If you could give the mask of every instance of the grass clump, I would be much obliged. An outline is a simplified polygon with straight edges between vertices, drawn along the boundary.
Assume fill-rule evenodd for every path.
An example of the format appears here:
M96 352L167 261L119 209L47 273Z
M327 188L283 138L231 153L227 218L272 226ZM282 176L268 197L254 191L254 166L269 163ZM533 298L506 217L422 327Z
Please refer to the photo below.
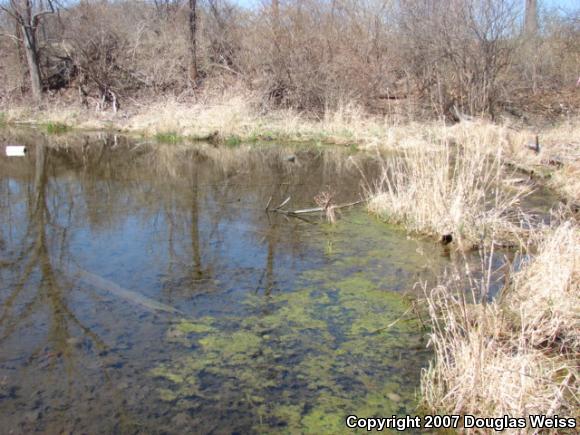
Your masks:
M575 203L580 203L580 155L578 151L580 146L580 118L574 117L562 123L542 128L516 128L507 123L501 124L495 124L484 121L462 122L452 127L442 127L435 129L435 136L456 142L466 146L476 146L480 143L488 144L491 151L501 147L505 162L554 188L563 197ZM540 145L540 152L535 152L536 137Z
M225 143L226 146L228 146L232 147L240 145L242 142L242 140L240 136L236 135L230 135L230 136L226 138Z
M578 360L580 349L578 314L580 307L580 230L574 222L565 222L543 235L537 256L522 267L503 290L501 297L489 303L467 304L463 292L454 292L451 286L440 285L427 295L432 327L431 342L435 352L435 360L423 374L421 390L425 406L442 414L469 414L483 417L545 415L573 416L577 414L579 381Z
M506 172L500 148L491 156L484 146L462 146L452 147L446 140L427 149L412 148L383 162L383 172L379 182L370 191L369 209L389 222L403 224L412 232L426 234L438 237L449 236L458 243L467 247L489 242L489 235L493 233L508 241L520 238L523 234L517 206L521 197L527 193L526 188L506 190L502 185Z
M44 127L47 133L52 134L63 134L69 132L72 128L66 124L58 122L51 122L44 123Z
M519 325L529 344L534 347L552 349L564 354L578 354L580 347L580 326L579 322L580 306L580 229L570 221L553 230L543 242L536 258L515 276L512 290L507 296L506 301L511 310L519 313Z
M180 138L180 136L175 132L159 132L155 134L155 139L158 143L167 144L174 144L178 142Z

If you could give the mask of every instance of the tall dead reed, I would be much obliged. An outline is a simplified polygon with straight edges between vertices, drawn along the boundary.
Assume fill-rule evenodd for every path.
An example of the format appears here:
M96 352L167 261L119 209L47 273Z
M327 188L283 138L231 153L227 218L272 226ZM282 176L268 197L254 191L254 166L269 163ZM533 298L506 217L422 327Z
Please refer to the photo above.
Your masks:
M427 149L412 148L385 161L381 179L370 191L369 209L386 220L405 225L410 231L434 236L451 238L464 247L488 243L493 233L504 241L520 240L525 235L523 216L517 212L520 199L528 192L526 188L506 189L501 185L507 171L503 161L502 150L498 147L491 155L484 143L473 146L452 146L448 141L444 140Z
M538 253L525 263L506 285L499 298L491 302L469 303L463 292L451 282L436 287L426 292L432 328L430 342L435 352L434 362L423 372L421 388L423 400L426 407L439 413L468 414L484 417L496 417L506 415L514 417L526 417L533 414L571 416L577 415L580 383L578 375L580 292L580 230L575 222L567 221L541 232ZM484 278L478 283L471 282L472 290L480 284L489 286L489 278Z

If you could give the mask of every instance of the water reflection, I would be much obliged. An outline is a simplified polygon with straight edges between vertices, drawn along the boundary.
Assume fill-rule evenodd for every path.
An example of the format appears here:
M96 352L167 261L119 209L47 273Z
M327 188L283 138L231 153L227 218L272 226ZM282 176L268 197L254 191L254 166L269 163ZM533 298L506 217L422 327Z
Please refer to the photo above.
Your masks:
M324 187L340 179L339 199L352 200L361 192L359 170L372 171L372 164L360 155L349 158L345 150L296 149L287 147L255 147L217 148L210 145L153 146L113 135L47 137L34 131L15 137L3 130L3 143L18 141L29 146L30 154L23 159L0 158L0 404L0 420L17 432L103 429L117 431L145 423L148 430L167 426L167 418L158 418L156 400L144 401L153 386L137 386L150 370L172 353L171 344L165 342L165 334L173 319L148 313L73 272L82 269L129 290L176 307L191 316L243 314L247 308L240 302L247 293L269 294L292 290L296 273L325 260L311 257L313 247L309 239L318 229L306 223L263 213L268 199L279 202L291 195L294 207L312 205L312 198ZM119 416L104 418L113 408L121 410ZM100 403L98 412L90 403Z
M305 425L323 432L337 426L335 420L357 403L367 412L412 412L419 371L427 357L419 326L400 322L392 329L384 329L406 310L402 298L392 291L403 291L449 262L440 246L408 239L404 233L377 222L362 212L346 212L336 227L316 218L310 222L264 212L268 202L279 204L290 196L292 208L312 207L315 195L331 189L338 204L358 200L363 182L372 181L377 171L374 158L342 148L267 146L214 147L208 144L157 145L110 134L45 136L35 131L14 133L0 130L0 143L21 142L32 151L24 158L0 157L0 426L16 433L46 432L175 433L291 432L304 430ZM149 300L179 310L180 316L146 308Z

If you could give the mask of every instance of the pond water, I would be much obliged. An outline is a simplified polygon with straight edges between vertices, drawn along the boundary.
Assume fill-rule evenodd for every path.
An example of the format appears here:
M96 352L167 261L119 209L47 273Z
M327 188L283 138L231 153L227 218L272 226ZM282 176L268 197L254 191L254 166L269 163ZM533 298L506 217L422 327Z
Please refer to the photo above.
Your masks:
M373 157L344 148L268 145L217 147L207 144L157 144L105 134L48 136L35 132L12 132L0 130L0 144L23 143L30 149L25 158L0 156L0 433L344 433L346 415L381 416L416 414L420 370L430 360L422 325L410 311L414 284L446 266L450 256L442 246L409 238L403 231L375 220L360 208L343 209L335 226L316 214L300 219L264 212L290 198L287 209L314 207L317 194L330 191L336 204L358 201L366 183L372 183L378 171Z

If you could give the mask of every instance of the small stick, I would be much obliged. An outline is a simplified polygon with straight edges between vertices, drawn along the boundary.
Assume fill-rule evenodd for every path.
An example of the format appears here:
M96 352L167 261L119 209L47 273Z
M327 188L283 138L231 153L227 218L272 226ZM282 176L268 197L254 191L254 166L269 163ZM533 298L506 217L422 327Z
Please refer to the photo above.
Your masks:
M372 331L373 334L379 333L389 329L391 328L404 318L410 312L414 310L414 305L413 305L407 310L398 318L385 327ZM413 319L408 319L411 320Z
M327 208L322 207L294 210L295 211L289 210L284 210L281 208L289 202L290 198L287 198L281 205L274 209L270 211L287 215L294 216L304 214L324 212ZM353 202L336 206L330 206L334 209L340 209L350 207L366 202L364 199L359 201Z
M291 199L290 195L289 197L280 204L274 211L278 211L287 204L288 204L288 203Z
M324 207L316 207L318 208L303 209L289 212L289 213L298 214L302 214L318 212L322 212L326 210L326 208ZM340 209L349 207L357 205L362 203L366 201L362 200L361 200L360 201L334 206L329 206L335 209Z

